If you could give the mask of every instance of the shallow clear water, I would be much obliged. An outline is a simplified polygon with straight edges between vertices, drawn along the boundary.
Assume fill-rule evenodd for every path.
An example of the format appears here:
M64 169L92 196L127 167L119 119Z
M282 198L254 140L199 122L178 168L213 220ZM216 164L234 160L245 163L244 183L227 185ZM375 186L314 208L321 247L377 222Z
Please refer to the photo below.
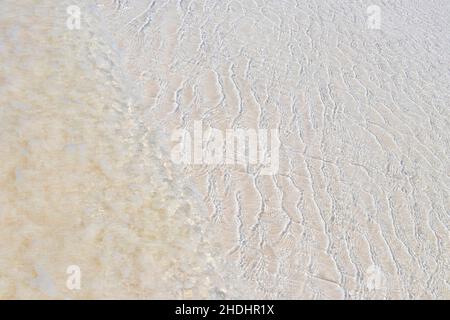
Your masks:
M49 1L3 1L0 16L0 147L0 298L301 298L305 299L414 298L449 298L450 254L449 226L450 142L449 2L441 0L376 2L366 1L149 1ZM197 123L224 132L229 129L278 130L280 143L278 172L263 176L257 166L193 164L176 165L171 160L172 134L180 129L192 132ZM67 27L67 7L77 5L80 11L80 30ZM76 265L81 273L81 289L68 286L68 267ZM381 21L379 30L368 26L374 4L379 6Z
M117 51L104 32L101 21L91 7L79 4L84 16L81 30L69 30L66 26L66 9L72 2L59 2L56 7L53 1L39 2L8 2L1 14L1 49L2 70L0 134L2 149L0 169L2 189L0 193L1 212L0 293L3 298L141 298L209 297L220 291L219 280L214 278L214 260L201 226L206 213L190 185L163 156L166 151L155 133L151 135L136 113L139 107ZM66 269L71 265L79 266L82 277L82 290L68 290Z

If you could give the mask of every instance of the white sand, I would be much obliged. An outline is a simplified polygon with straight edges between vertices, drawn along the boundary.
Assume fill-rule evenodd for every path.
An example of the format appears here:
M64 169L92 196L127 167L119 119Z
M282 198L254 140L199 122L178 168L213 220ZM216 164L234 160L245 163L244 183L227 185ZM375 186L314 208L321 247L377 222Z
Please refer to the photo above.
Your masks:
M24 1L5 1L0 12L0 143L3 151L0 158L0 298L180 298L427 299L450 299L450 108L450 2L444 0L360 1L347 0L281 1L108 1ZM176 129L193 130L195 121L201 120L205 129L278 129L280 137L280 167L275 175L263 175L253 166L229 165L176 165L171 161L172 135ZM69 30L66 25L68 5L80 6L81 30ZM82 273L80 290L68 289L66 268L76 264ZM380 6L380 29L368 29L368 6Z

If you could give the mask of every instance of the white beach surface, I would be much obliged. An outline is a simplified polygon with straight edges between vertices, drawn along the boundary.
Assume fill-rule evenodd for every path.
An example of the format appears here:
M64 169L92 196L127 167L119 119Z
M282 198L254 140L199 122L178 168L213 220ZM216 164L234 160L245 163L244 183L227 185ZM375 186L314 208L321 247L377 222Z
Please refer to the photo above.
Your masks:
M288 1L136 0L58 1L6 0L0 13L0 143L3 151L0 156L0 298L86 298L369 299L450 299L450 1L441 0L400 0L394 1L336 0ZM279 168L273 175L262 175L259 166L220 164L173 164L173 132L181 129L192 133L199 120L205 130L276 129L280 135ZM80 289L72 290L67 284L67 267L78 265L82 275ZM80 30L67 28L67 6L80 7ZM380 28L370 28L368 7L380 9Z

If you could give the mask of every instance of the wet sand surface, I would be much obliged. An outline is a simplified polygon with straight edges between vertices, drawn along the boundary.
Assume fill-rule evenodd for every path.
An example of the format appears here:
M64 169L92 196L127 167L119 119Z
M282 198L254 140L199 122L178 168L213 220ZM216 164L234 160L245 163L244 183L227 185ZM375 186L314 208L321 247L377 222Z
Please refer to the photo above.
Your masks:
M442 0L416 1L195 1L58 1L6 1L0 14L0 102L0 228L0 298L140 298L349 299L450 299L450 105L450 2ZM261 165L173 163L174 131L194 132L195 124L219 130L277 130L279 137L279 166L273 174L262 174ZM75 264L82 274L80 289L70 289L66 269ZM80 30L67 27L67 7L73 5L80 9ZM367 25L374 5L381 11L379 29Z

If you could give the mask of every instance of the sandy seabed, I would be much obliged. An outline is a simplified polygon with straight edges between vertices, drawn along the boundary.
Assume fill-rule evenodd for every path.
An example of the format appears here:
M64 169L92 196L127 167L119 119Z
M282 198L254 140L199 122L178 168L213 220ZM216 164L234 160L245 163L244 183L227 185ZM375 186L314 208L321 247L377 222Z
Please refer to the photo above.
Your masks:
M201 1L99 0L95 1L5 0L0 15L0 299L216 298L221 299L450 299L450 2L442 0L355 1L351 0L275 1ZM262 174L258 165L173 163L173 132L181 129L190 132L199 121L205 130L276 129L279 134L279 168L273 175ZM379 8L380 28L368 26L368 8ZM79 9L80 28L70 26L71 8Z

